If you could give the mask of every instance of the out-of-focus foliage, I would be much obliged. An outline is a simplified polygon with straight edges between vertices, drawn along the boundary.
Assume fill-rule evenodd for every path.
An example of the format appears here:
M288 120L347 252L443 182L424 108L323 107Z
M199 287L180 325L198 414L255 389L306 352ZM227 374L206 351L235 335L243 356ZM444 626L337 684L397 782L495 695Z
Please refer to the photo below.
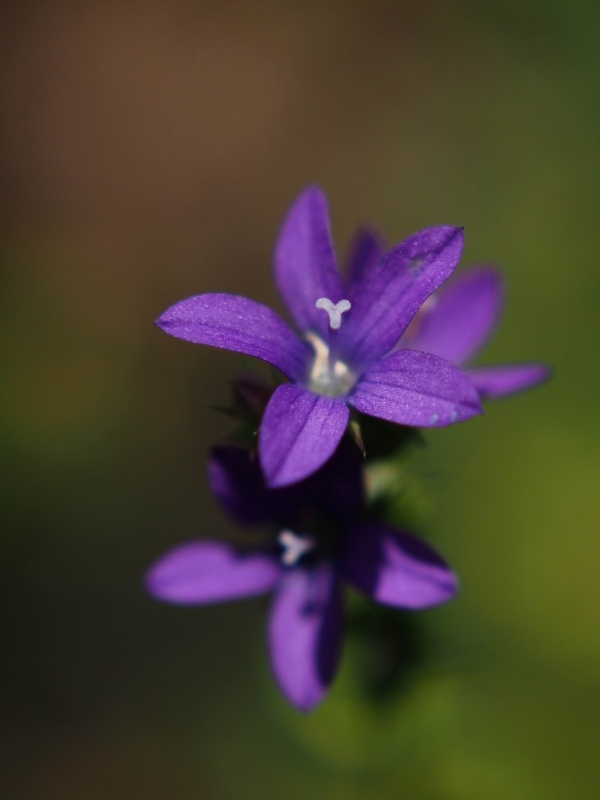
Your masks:
M597 798L600 692L599 483L598 348L600 169L599 155L600 11L589 0L404 2L236 3L36 0L4 3L0 15L0 220L2 393L2 632L0 752L1 795L18 800L264 799L555 800ZM421 527L462 576L462 598L448 606L419 616L416 639L412 621L399 616L397 637L407 644L406 669L391 690L372 696L383 662L352 629L369 610L356 599L342 672L325 706L307 719L282 704L266 672L262 624L265 602L185 610L160 606L143 596L139 581L148 563L171 544L195 536L229 536L235 532L209 496L204 474L206 448L229 431L231 422L210 408L228 404L231 377L243 365L235 356L174 341L154 330L151 321L173 301L202 291L230 291L277 304L270 282L271 248L282 215L300 187L321 182L331 200L336 239L341 251L356 222L373 221L392 241L439 222L466 225L465 263L496 259L510 277L506 321L483 361L543 359L556 367L556 381L525 396L488 406L485 418L426 434L426 447L415 449L390 513Z

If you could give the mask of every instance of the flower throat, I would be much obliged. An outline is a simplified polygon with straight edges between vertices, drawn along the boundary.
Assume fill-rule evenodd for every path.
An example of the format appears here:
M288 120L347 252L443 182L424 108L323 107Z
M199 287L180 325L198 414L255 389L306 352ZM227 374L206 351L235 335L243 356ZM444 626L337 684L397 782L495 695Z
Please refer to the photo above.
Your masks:
M326 312L329 318L329 344L325 343L321 338L312 332L308 332L305 337L313 347L315 354L314 360L308 378L308 388L318 394L331 397L345 396L356 382L356 377L347 364L341 360L337 358L336 349L337 333L342 323L342 314L350 310L352 304L344 298L335 304L327 298L320 298L316 303L317 308Z

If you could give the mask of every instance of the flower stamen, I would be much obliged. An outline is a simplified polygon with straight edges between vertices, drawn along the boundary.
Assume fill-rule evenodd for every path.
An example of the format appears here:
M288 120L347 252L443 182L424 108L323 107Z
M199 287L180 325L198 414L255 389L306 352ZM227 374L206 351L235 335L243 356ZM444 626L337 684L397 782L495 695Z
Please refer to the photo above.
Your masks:
M332 330L338 330L341 326L342 318L342 314L350 310L351 308L351 304L347 299L343 299L334 304L330 299L324 297L317 300L315 305L318 309L326 311L329 317L329 325Z
M315 334L310 332L305 335L305 339L312 345L315 355L308 377L308 387L313 391L321 395L334 397L346 395L356 382L356 377L347 364L340 360L332 360L332 355L329 347Z

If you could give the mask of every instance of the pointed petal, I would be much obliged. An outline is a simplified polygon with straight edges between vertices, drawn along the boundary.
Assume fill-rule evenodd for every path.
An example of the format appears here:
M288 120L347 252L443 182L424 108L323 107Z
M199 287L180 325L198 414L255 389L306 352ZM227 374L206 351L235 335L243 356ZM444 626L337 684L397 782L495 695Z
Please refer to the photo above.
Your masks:
M357 385L353 394L348 397L348 402L363 413L405 425L419 427L440 427L463 421L483 412L478 394L468 377L457 368L436 356L418 351L399 350L375 364Z
M158 319L155 324L170 335L198 344L204 344L241 353L259 358L272 364L292 380L303 379L311 349L307 343L301 341L281 317L269 308L247 298L225 294L204 294L186 299L167 309Z
M347 426L349 411L343 399L320 396L297 385L284 384L279 386L271 399L264 415L259 434L259 451L261 464L268 484L271 488L288 485L304 479L316 471L332 456Z
M210 541L194 541L179 546L163 555L150 569L146 575L145 584L147 592L157 599L176 604L206 604L236 599L265 593L272 589L280 576L282 569L276 559L266 552L240 553L226 543Z
M284 573L276 594L271 611L268 632L272 669L281 690L290 703L304 713L310 712L322 701L335 674L341 650L342 616L341 592L335 571L331 565L323 564L311 569L297 568Z
M345 272L349 288L349 298L352 302L354 289L371 270L379 264L388 249L382 237L375 231L361 226L356 232L350 245L346 260Z
M309 497L334 518L341 521L350 522L364 505L363 460L355 443L348 438L343 438L333 456L329 459L321 470L305 482L306 486L305 496Z
M303 191L291 207L281 229L275 251L275 275L276 283L293 319L302 331L312 330L325 337L328 331L328 316L315 306L317 300L324 297L330 299L334 304L345 297L343 284L339 272L330 232L329 216L326 198L319 188L312 186Z
M436 551L416 537L376 523L363 523L348 534L342 570L344 578L378 602L388 605L414 610L423 609L446 602L458 593L458 579Z
M482 398L497 399L531 388L549 379L552 373L551 368L541 363L521 363L523 364L500 365L488 367L470 368L467 373Z
M339 340L340 351L355 368L365 368L392 349L420 307L433 291L452 273L461 256L464 242L462 229L450 226L440 226L422 231L407 239L387 253L379 266L371 270L353 293L354 300L352 308L340 330Z
M238 373L232 381L234 409L237 413L240 419L252 423L259 422L274 390L272 383L259 373L247 369Z
M339 520L351 521L364 502L364 491L360 456L356 447L348 440L343 439L335 453L322 468L305 480L279 489L268 489L255 452L249 449L235 446L223 446L212 448L208 468L210 488L225 512L245 526L274 520L284 527L294 527L297 521L297 515L307 504L316 505Z
M432 298L431 309L422 309L415 319L416 329L415 334L405 345L410 348L432 353L457 365L463 364L479 350L492 334L498 323L503 303L502 277L498 270L490 266L481 266L467 271L446 290L442 290Z
M235 520L244 524L260 523L275 518L277 509L272 494L267 488L256 456L250 449L231 446L212 447L209 460L208 471L210 488L226 513L230 514Z

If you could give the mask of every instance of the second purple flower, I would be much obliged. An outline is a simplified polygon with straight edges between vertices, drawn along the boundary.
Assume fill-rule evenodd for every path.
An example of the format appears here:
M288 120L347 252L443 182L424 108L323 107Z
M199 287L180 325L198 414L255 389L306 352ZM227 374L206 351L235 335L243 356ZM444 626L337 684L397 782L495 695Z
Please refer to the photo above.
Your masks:
M236 548L222 541L198 540L182 544L160 557L146 576L146 590L156 599L180 605L198 605L240 599L272 592L274 596L268 620L268 639L272 669L283 694L297 709L308 713L323 700L334 677L340 657L344 624L342 583L349 584L381 604L413 611L427 609L453 599L458 590L457 578L439 554L421 540L407 533L364 517L364 496L359 451L346 440L324 467L307 480L283 489L268 490L256 460L248 449L221 446L212 450L209 466L211 489L225 510L243 525L270 524L275 535L259 546Z

